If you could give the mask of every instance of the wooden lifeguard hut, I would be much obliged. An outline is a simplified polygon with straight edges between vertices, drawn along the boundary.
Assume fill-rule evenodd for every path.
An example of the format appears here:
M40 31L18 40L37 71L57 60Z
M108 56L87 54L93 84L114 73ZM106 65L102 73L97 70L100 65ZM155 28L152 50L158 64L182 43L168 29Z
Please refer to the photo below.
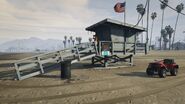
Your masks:
M107 19L101 21L97 23L86 28L87 31L95 32L95 42L97 47L97 51L98 57L105 56L109 56L109 54L114 55L118 55L116 54L123 55L126 57L130 56L128 55L136 54L137 50L137 42L136 44L137 37L139 34L145 31L146 31L146 29L142 27L133 25L115 20L107 18ZM102 60L103 57L99 59ZM147 47L142 47L145 48Z

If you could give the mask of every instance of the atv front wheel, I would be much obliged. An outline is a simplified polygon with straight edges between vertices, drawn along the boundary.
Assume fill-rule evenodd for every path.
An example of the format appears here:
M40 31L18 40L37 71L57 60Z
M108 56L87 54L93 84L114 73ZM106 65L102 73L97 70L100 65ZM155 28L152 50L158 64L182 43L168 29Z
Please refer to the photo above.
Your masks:
M160 78L165 78L166 76L166 70L164 69L160 69L158 73Z
M146 72L148 76L149 74L149 76L154 74L153 70L152 70L149 68L147 68Z

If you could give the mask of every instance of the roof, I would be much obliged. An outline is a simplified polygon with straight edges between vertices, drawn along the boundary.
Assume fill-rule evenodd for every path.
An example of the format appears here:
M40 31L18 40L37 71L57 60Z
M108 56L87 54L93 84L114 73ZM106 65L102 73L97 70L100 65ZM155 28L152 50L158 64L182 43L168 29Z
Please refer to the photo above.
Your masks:
M97 27L98 28L100 26L106 25L107 24L111 24L120 26L125 27L139 31L146 31L146 29L144 27L132 25L132 24L125 23L115 20L108 18L106 19L105 19L93 25L86 28L87 31L95 31Z

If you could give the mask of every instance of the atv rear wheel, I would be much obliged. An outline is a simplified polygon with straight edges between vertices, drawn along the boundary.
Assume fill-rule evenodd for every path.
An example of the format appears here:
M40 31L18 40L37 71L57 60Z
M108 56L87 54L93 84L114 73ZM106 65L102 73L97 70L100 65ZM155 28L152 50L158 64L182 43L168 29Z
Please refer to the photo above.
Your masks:
M170 72L172 76L177 76L178 70L177 68L173 68L175 69L171 69Z
M160 78L165 78L166 76L166 69L160 69L158 73Z

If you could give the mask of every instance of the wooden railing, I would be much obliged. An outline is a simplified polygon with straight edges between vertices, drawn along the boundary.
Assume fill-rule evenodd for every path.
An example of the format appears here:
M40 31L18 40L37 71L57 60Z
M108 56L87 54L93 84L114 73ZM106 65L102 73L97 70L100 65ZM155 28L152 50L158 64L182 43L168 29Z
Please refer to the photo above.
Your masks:
M71 60L71 63L73 63L90 58L94 56L95 56L94 44L92 43L83 43L81 44L80 44L70 48L61 50L54 52L46 53L30 57L19 60L14 63L15 68L18 80L22 80L28 78L41 74L44 74L45 72L45 68L49 65L51 65L59 63L66 60Z

